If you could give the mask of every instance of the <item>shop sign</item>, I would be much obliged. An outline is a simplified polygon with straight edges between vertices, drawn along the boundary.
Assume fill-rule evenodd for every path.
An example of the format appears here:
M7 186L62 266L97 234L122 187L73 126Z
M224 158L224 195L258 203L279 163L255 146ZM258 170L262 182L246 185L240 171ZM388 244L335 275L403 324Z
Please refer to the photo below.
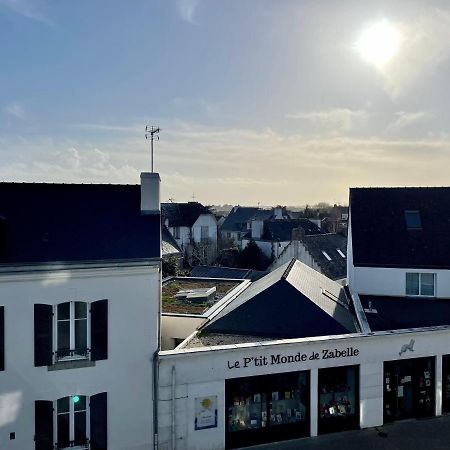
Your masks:
M195 430L199 430L217 427L217 395L213 396L195 398Z
M266 356L252 356L244 357L239 360L231 361L227 361L228 369L256 367L276 365L280 365L310 361L328 359L332 359L350 357L357 357L359 354L359 349L352 347L348 347L340 351L338 348L330 349L323 349L319 352L313 352L309 354L300 352L294 354L286 355L279 353Z

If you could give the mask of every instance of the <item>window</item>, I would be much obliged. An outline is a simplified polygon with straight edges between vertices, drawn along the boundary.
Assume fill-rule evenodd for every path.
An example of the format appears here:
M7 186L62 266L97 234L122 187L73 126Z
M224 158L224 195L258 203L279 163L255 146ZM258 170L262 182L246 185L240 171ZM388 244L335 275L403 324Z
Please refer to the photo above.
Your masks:
M208 233L209 231L208 226L201 226L201 241L204 241L208 240L209 235Z
M35 450L61 449L92 450L107 450L107 393L103 392L92 396L74 395L60 398L54 402L43 400L35 401Z
M60 361L75 360L85 360L89 359L93 361L107 359L108 349L108 300L104 299L90 303L73 301L61 303L57 305L34 304L34 336L35 366L49 366Z
M175 239L179 239L180 237L180 227L174 227L173 230L174 234L173 235Z
M322 253L328 261L330 261L333 259L324 251L322 251Z
M417 296L435 296L435 273L406 273L406 295Z
M56 306L57 327L56 338L57 336L56 355L57 360L67 359L86 358L88 349L88 335L87 302L65 302Z
M346 257L344 253L339 249L336 249L337 253L343 258L345 259Z
M405 219L408 231L409 230L422 230L421 219L419 211L411 211L407 210L406 212L405 210Z

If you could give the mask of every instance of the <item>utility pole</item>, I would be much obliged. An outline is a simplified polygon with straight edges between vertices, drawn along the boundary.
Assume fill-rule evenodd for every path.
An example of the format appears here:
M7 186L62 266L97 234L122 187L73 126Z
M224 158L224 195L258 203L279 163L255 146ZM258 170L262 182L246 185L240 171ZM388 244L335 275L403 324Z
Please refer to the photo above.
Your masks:
M146 126L145 129L145 138L148 139L150 138L151 142L151 172L154 172L154 159L153 142L156 134L156 138L159 142L159 132L161 131L159 127L151 126Z

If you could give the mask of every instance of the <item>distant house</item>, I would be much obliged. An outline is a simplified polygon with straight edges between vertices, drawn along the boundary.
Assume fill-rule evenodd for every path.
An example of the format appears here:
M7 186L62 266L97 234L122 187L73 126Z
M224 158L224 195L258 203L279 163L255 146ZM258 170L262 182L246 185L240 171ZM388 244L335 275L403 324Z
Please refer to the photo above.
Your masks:
M242 239L242 248L245 248L252 239L268 258L278 258L279 256L292 240L292 231L300 228L305 235L313 235L322 234L320 228L308 219L273 219L265 220L257 218L251 221L250 229Z
M225 219L220 228L220 236L223 241L229 241L233 244L239 247L243 236L247 233L250 228L249 222L252 217L259 211L259 207L248 207L234 206L233 208Z
M300 229L298 233L293 232L293 239L284 249L276 260L274 260L268 270L274 270L289 261L293 258L297 259L333 280L346 280L347 265L346 256L347 238L340 234L331 234L333 233L310 235L304 235Z
M162 203L161 208L163 223L167 228L183 252L187 262L192 265L203 264L209 264L215 261L217 254L217 221L214 215L208 208L197 202L190 202L186 203Z

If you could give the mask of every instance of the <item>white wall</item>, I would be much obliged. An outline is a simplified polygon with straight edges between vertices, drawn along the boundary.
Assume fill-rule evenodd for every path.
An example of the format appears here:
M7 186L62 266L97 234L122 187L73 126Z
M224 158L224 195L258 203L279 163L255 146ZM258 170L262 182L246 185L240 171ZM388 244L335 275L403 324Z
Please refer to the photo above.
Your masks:
M436 273L436 297L445 298L450 298L450 270L413 269L403 268L383 268L361 267L354 267L351 289L359 294L365 294L385 296L405 296L406 276L406 272L419 273Z
M152 359L157 346L160 279L158 266L131 268L88 269L12 275L0 274L0 305L5 306L5 371L0 372L0 450L26 450L34 448L34 400L52 400L76 394L91 395L106 391L108 395L108 450L148 450L153 442L152 429ZM50 371L45 367L34 367L34 303L56 304L71 300L93 301L108 298L108 360L95 361L95 367ZM16 432L16 440L9 440L9 432ZM17 400L11 403L11 395Z
M360 365L360 424L362 428L377 426L383 424L383 361L432 356L436 356L438 361L443 354L449 353L450 328L431 331L384 333L378 333L369 336L355 335L347 336L299 339L255 344L245 344L178 351L162 352L160 356L159 441L161 450L170 450L172 435L172 410L171 406L172 378L172 367L175 367L175 409L176 449L199 450L225 449L225 423L227 416L225 409L225 379L303 370L311 370L311 387L316 390L316 369L349 365ZM244 358L266 356L269 361L272 354L292 355L300 352L309 355L316 352L322 355L323 349L337 349L341 351L349 347L359 350L359 355L332 359L321 359L275 365L242 367ZM195 397L218 395L218 427L205 430L194 430L194 413ZM312 435L316 434L318 414L316 408L311 408L311 425ZM411 339L415 340L414 351L399 355L400 350L404 344L409 343ZM441 373L436 370L436 399L441 398ZM229 368L237 361L241 364L239 368ZM315 390L311 395L314 400L318 394Z
M298 241L292 241L289 245L284 248L279 257L271 264L270 269L272 271L286 263L290 262L294 258L302 262L317 271L321 273L321 269L312 257L310 253L306 249L302 242Z
M161 318L161 349L164 350L174 349L174 339L185 339L193 333L200 325L206 321L205 317L191 315L173 314L164 313Z
M177 227L178 229L178 233L179 237L177 239L175 236L175 227L167 227L179 246L183 248L190 243L191 235L191 229L188 227L181 226L183 227Z
M261 240L256 239L255 242L261 250L268 258L272 258L272 254L277 258L281 253L286 246L289 245L290 241L280 242ZM250 241L250 239L242 239L242 243L241 248L244 249ZM273 253L272 251L273 248Z
M201 243L201 226L208 226L208 238L217 243L217 222L215 218L212 214L201 214L193 225L192 230L193 238L196 243Z

